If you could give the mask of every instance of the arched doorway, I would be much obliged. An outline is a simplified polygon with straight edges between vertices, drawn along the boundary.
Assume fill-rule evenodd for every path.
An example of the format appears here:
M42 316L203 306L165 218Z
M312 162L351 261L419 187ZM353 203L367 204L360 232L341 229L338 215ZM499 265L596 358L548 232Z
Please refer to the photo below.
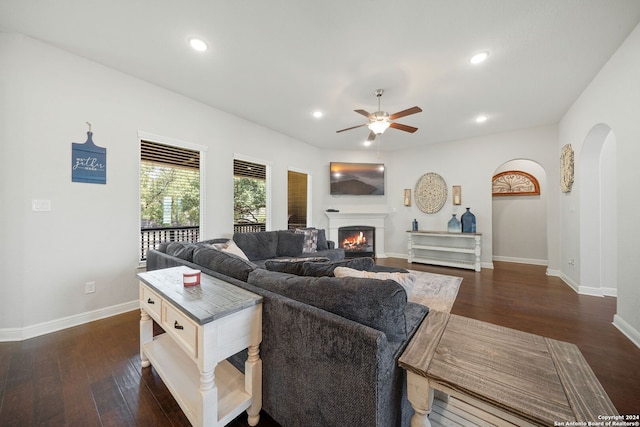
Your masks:
M600 124L593 127L586 137L579 156L579 175L576 183L579 187L580 207L580 293L601 296L617 296L617 191L616 178L616 138L610 127L604 124Z
M495 170L494 175L507 171L520 171L530 174L538 180L540 187L540 195L519 195L492 197L493 253L493 260L540 265L548 265L547 220L547 182L545 169L538 163L527 159L515 159L504 163Z

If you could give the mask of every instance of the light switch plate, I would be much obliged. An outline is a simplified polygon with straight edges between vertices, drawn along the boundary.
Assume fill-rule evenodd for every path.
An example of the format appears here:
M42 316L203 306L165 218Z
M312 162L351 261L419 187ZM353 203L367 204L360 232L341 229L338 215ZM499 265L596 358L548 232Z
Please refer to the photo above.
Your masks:
M51 205L51 200L45 199L33 199L32 202L32 211L37 212L49 212L52 210Z

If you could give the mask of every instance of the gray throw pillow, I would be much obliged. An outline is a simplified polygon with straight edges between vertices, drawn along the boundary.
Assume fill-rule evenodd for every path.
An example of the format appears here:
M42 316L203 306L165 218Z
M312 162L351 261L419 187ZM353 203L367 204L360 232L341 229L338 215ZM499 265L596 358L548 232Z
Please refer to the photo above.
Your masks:
M318 230L314 228L307 228L303 229L296 229L294 233L304 234L304 240L302 249L302 253L313 253L317 251L317 240Z
M251 262L243 259L235 255L212 248L208 247L199 247L194 251L193 262L203 267L233 278L247 282L248 277L250 272L258 267Z
M371 271L375 265L373 258L367 257L361 257L359 258L355 258L327 263L308 262L303 265L303 275L306 276L320 277L325 276L334 277L334 269L337 267L346 267L358 270Z
M304 277L269 271L262 269L256 269L249 276L248 283L255 285L287 297L316 307L384 332L389 341L405 341L407 336L405 310L407 305L407 295L403 287L393 280L366 279L349 277L338 278L332 277Z
M325 231L324 229L318 229L317 240L317 249L318 251L325 250L329 249Z

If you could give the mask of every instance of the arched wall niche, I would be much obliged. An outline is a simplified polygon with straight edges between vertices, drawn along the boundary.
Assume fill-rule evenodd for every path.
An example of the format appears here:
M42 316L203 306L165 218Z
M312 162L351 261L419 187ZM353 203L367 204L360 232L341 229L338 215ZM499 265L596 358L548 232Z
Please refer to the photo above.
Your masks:
M539 185L539 194L521 195L504 195L492 198L493 250L493 260L541 265L548 265L547 212L547 175L543 167L538 163L529 159L513 159L498 166L494 172L494 176L509 171L520 171L535 177Z
M616 157L616 136L608 125L602 123L593 127L586 136L577 161L577 171L579 194L579 258L577 262L580 272L579 293L600 296L617 296L617 212Z

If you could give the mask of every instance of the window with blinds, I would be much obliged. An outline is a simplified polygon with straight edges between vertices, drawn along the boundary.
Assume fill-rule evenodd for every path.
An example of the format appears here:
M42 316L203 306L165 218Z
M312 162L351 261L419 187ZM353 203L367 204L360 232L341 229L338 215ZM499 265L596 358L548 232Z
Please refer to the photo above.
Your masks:
M238 159L234 159L233 167L234 171L234 232L253 232L266 230L267 216L267 166L262 164L252 162Z
M307 194L308 178L307 174L293 171L288 171L288 228L290 229L303 228L307 226Z
M141 260L146 260L146 251L150 248L157 248L159 244L165 241L183 241L196 242L199 238L200 212L200 155L199 151L142 140L140 144L140 198L141 232Z

